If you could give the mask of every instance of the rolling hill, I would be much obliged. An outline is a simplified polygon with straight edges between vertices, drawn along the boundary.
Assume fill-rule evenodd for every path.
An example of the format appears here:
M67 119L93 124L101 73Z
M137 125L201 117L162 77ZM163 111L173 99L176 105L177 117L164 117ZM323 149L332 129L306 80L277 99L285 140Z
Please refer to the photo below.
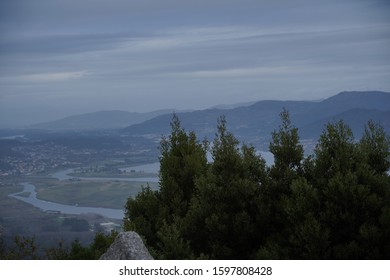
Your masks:
M279 113L285 108L289 111L293 124L300 129L301 139L317 139L326 123L343 119L352 129L356 137L360 137L366 123L370 119L382 125L390 135L390 93L377 91L368 92L343 92L319 102L305 101L276 101L270 100L260 101L248 106L244 106L231 109L222 109L214 108L178 114L183 127L187 130L195 131L200 138L206 137L210 140L215 136L217 120L222 115L226 116L228 129L240 140L254 144L259 143L265 145L269 141L271 132L277 128L280 122ZM133 135L144 135L160 137L169 133L172 114L164 114L141 123L130 126L121 131Z
M90 130L113 129L120 129L134 124L141 123L147 120L163 114L171 113L174 110L168 109L166 110L162 110L145 113L139 113L123 111L102 111L78 115L68 117L51 122L41 123L32 126L30 127L36 129L53 130Z
M253 103L244 103L231 106L214 107L210 109L177 113L185 130L195 131L200 139L206 138L213 139L216 132L217 120L221 116L226 116L228 129L241 141L258 146L266 147L270 140L271 132L278 128L280 121L279 114L285 107L289 112L293 123L299 130L301 139L314 142L323 130L326 123L343 119L352 129L356 137L360 136L368 119L381 124L390 135L390 93L377 91L355 92L343 92L321 101L287 101L265 100ZM173 110L162 110L148 113L134 113L123 111L103 111L69 117L52 122L37 124L31 128L38 129L62 131L104 130L109 128L114 133L148 137L158 139L163 135L169 134L172 115Z

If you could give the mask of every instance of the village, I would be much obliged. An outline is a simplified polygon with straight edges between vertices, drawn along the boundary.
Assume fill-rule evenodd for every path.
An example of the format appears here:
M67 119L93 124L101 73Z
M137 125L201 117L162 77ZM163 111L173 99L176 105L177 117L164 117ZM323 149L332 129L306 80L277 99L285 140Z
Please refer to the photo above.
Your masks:
M131 138L125 139L120 139L124 142L119 145L112 139L112 145L106 144L105 150L94 144L99 141L99 138L91 141L90 145L80 145L77 138L68 143L64 142L59 144L54 141L50 141L43 139L37 140L33 140L26 138L17 138L19 139L8 140L0 139L0 143L3 147L0 153L0 178L16 176L44 176L51 172L69 168L85 168L91 166L95 166L101 163L105 164L108 163L116 168L130 165L153 161L157 160L157 149L155 143L147 141L139 142Z

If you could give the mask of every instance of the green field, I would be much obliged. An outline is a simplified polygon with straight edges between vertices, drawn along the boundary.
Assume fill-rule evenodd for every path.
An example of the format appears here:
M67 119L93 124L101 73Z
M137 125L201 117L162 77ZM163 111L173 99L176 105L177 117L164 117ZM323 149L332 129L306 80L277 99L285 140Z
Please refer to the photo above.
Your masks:
M88 229L81 232L76 230L62 221L68 219L75 219L87 221L89 225L94 225L103 223L112 222L120 224L121 221L111 219L95 214L89 214L77 215L50 213L41 210L29 204L8 196L9 194L23 191L23 187L18 183L28 181L26 180L4 180L0 181L0 227L3 232L0 240L3 244L5 248L12 248L14 245L14 240L15 236L22 236L34 239L38 249L38 253L43 256L45 248L53 248L57 247L60 241L67 246L76 239L85 245L90 244L96 233ZM51 179L51 183L58 183L58 181ZM26 191L20 195L27 195ZM42 185L45 180L41 180Z
M40 179L31 181L37 188L37 198L44 200L63 204L93 207L102 207L118 209L123 209L128 197L134 197L137 193L141 191L142 187L146 187L146 183L136 182L112 181L73 181L67 180L61 181L54 179ZM149 187L156 189L159 185L156 183L151 183Z
M76 172L68 174L70 176L84 178L141 178L158 177L158 174L154 173L139 173L141 172L133 173L124 173L120 174L107 172L90 172L86 173L80 172Z

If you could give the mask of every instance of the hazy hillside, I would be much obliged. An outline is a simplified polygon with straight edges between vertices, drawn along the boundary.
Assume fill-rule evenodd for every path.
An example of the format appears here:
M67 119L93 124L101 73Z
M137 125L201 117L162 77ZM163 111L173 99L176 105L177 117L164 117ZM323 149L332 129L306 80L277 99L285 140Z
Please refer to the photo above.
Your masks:
M40 129L55 130L88 130L111 129L115 129L127 127L127 126L142 122L160 115L169 113L174 110L169 109L165 109L167 110L162 110L145 113L138 113L123 111L102 111L72 116L51 122L37 124L32 126L32 128Z
M359 137L364 132L365 126L368 120L371 120L382 125L390 135L390 110L386 111L363 109L358 109L356 108L339 114L316 121L308 125L300 127L299 126L301 138L316 138L314 137L320 134L327 123L342 120L350 126L356 136Z
M364 128L364 124L370 119L383 125L390 134L390 93L375 91L368 92L343 92L322 101L284 101L266 100L253 103L243 103L236 106L220 108L214 108L189 112L181 112L177 113L185 129L195 131L199 138L213 139L216 130L217 120L222 115L226 116L228 127L240 140L253 143L256 145L268 143L272 131L278 127L279 121L279 113L285 108L289 111L293 122L300 130L301 139L316 139L319 135L327 122L343 119L353 130L356 136L359 137ZM69 117L52 122L44 123L33 126L34 129L58 130L86 130L119 129L121 133L132 135L158 138L170 132L170 123L173 110L163 110L146 113L135 113L123 111L103 111Z
M342 119L350 125L358 138L364 128L364 124L370 119L380 123L384 126L386 130L390 133L390 93L375 91L369 92L343 92L324 100L320 102L306 101L259 101L249 106L245 106L232 109L212 109L196 111L189 113L177 113L180 119L184 128L188 130L193 130L201 137L213 137L216 129L217 118L222 115L225 115L228 123L228 128L240 139L248 142L263 141L268 141L271 132L276 129L280 121L279 114L284 107L290 112L293 123L301 130L302 139L316 139L319 135L327 122ZM136 135L154 135L158 138L162 134L168 134L170 130L169 124L172 116L171 114L158 116L143 123L130 126L124 129L123 132Z

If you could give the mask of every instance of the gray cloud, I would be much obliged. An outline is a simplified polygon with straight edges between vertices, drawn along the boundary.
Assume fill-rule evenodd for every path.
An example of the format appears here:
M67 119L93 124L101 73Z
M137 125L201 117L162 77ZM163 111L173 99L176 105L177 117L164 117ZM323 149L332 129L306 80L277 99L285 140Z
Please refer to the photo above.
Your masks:
M390 32L389 6L385 1L351 0L337 1L262 1L254 0L142 1L67 1L45 0L29 1L1 1L0 34L0 120L10 119L24 110L33 112L32 107L49 112L53 118L80 112L107 109L124 109L136 111L146 111L165 107L188 108L205 108L216 104L250 101L266 98L289 99L315 99L325 97L343 90L363 90L368 89L389 90Z

